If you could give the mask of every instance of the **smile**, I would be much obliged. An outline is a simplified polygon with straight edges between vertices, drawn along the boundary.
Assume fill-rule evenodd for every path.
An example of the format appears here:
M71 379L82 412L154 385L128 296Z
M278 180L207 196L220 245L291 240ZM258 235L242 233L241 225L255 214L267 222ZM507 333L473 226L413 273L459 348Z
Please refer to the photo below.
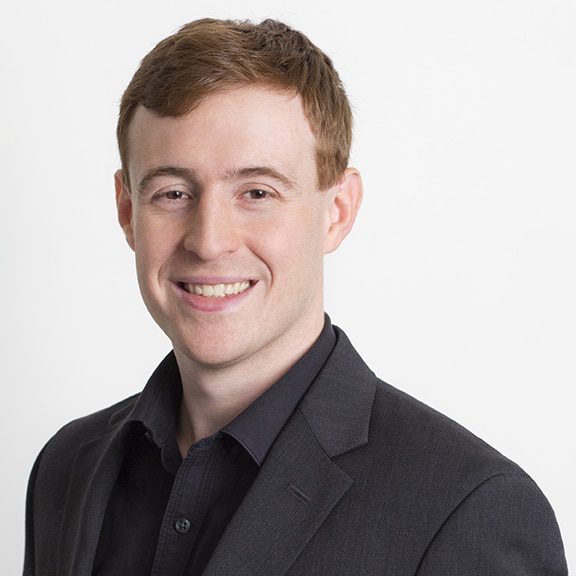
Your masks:
M222 283L216 284L201 284L179 283L182 289L189 293L208 298L221 298L240 294L246 291L252 284L250 281L243 281L227 284Z

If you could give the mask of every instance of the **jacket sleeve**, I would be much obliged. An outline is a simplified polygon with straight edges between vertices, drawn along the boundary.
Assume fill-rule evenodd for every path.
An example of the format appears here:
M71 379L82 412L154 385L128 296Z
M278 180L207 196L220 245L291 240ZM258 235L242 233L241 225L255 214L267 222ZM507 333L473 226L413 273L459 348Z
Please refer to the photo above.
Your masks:
M36 480L43 451L39 453L30 474L27 490L26 503L25 530L25 542L24 561L23 576L34 576L35 572L35 549L34 526L34 496Z
M471 576L567 576L568 572L562 543L556 519L548 502L536 484L527 476L520 474L502 474L490 478L477 487L451 514L436 535L428 549L418 570L417 576L444 576L448 575Z

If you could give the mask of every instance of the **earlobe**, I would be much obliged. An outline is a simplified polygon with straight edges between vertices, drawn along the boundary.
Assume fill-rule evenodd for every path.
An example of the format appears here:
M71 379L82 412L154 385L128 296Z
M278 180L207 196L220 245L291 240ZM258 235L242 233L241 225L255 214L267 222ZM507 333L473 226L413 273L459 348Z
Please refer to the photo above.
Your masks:
M117 170L114 176L115 182L116 200L118 220L124 232L127 242L134 251L134 238L132 222L133 211L132 208L132 200L130 192L124 180L122 170Z
M354 168L347 168L335 188L333 198L330 207L330 226L325 240L324 249L325 254L329 253L337 249L340 244L352 229L354 222L362 201L363 193L363 188L361 176L358 170Z

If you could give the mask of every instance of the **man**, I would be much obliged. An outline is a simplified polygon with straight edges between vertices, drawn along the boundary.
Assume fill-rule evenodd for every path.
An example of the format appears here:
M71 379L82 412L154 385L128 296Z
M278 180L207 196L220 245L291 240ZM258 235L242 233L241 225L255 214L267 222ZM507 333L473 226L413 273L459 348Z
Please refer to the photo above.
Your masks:
M351 136L351 109L332 62L304 36L277 22L249 23L203 20L188 24L146 56L123 96L117 128L122 167L115 179L119 222L136 257L139 286L148 309L174 347L152 376L141 394L66 426L47 444L36 462L29 485L25 574L38 576L249 575L562 575L568 573L553 511L535 484L522 470L455 423L377 379L361 360L341 330L332 326L323 309L323 255L336 249L351 229L362 198L360 174L348 165Z

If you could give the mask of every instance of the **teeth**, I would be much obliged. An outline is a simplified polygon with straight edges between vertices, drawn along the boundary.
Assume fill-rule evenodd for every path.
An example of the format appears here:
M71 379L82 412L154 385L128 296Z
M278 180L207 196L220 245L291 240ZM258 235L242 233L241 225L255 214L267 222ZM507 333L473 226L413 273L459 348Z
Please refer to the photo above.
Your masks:
M247 290L250 286L250 281L243 281L230 284L216 284L212 285L208 284L184 284L183 286L186 291L190 293L210 298L219 298L227 296L239 294Z

